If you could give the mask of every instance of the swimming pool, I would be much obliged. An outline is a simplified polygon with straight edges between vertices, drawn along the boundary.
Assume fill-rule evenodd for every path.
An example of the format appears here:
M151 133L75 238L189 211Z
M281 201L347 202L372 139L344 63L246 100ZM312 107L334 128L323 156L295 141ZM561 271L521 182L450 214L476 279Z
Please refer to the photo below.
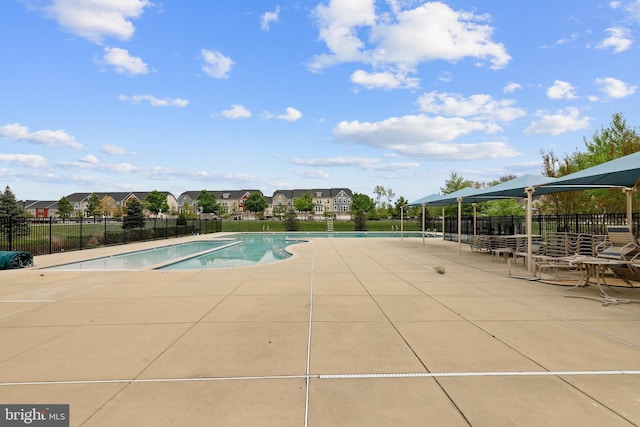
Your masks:
M124 253L116 255L98 258L46 268L46 270L116 270L145 269L155 265L164 264L191 256L239 243L231 239L225 240L204 240L158 247L150 249Z
M333 232L290 232L288 233L246 233L226 236L218 239L201 240L131 252L45 268L45 270L137 270L141 269L178 270L226 268L270 263L285 259L291 256L286 247L313 238L380 238L421 237L421 232Z
M207 269L236 267L270 263L285 259L292 255L286 250L287 246L303 242L305 240L292 240L288 235L270 234L244 234L235 236L237 244L229 246L156 268L162 270Z

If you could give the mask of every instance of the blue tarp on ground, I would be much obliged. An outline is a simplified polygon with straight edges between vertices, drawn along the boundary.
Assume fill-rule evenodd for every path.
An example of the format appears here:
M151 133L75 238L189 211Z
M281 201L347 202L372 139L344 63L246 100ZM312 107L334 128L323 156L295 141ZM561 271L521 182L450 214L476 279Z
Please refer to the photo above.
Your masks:
M13 269L20 268L29 267L33 265L33 256L30 252L22 251L0 251L0 270L9 269Z

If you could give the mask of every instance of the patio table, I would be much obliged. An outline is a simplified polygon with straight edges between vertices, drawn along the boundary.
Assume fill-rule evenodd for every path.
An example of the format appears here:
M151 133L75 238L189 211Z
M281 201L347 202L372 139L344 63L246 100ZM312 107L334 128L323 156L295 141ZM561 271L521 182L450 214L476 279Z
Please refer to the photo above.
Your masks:
M583 269L584 273L579 283L571 289L588 286L593 278L600 292L600 297L577 296L577 295L570 296L566 295L566 297L573 298L579 298L590 299L602 302L604 305L626 303L640 303L640 300L614 297L608 294L603 286L610 287L604 280L604 272L609 266L616 265L621 265L628 264L630 261L607 259L587 256L583 257L577 256L571 263Z

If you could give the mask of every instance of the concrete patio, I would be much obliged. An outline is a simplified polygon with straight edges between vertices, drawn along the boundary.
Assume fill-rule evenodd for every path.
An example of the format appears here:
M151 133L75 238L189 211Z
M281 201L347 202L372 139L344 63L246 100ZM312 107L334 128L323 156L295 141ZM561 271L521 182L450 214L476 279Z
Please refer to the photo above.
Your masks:
M261 266L219 270L66 272L38 270L44 266L131 250L130 246L37 257L35 269L0 271L0 403L69 403L72 426L581 426L640 426L640 304L602 305L596 301L563 297L568 294L598 296L595 285L569 291L568 287L507 277L507 264L463 247L459 256L457 244L436 239L376 239L323 238L290 247L295 256L282 262ZM618 288L619 295L640 299L640 289ZM446 274L435 273L433 266L444 266ZM521 263L513 273L526 274Z

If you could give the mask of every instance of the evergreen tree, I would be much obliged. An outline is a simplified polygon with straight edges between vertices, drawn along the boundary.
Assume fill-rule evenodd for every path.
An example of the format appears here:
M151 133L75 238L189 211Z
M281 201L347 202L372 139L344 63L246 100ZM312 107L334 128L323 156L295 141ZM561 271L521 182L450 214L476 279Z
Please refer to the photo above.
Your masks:
M30 231L29 226L25 217L25 211L18 203L14 194L8 185L5 189L4 193L0 194L0 231L7 234L11 238L21 235L28 235Z
M287 232L288 231L298 231L299 227L299 221L298 221L296 212L292 209L289 209L286 214L284 220L284 226Z
M136 198L130 199L127 203L127 213L123 220L122 228L126 230L130 229L141 228L145 227L145 219L142 205Z
M17 217L24 216L24 210L21 208L9 186L8 185L5 189L4 193L0 194L0 217Z

